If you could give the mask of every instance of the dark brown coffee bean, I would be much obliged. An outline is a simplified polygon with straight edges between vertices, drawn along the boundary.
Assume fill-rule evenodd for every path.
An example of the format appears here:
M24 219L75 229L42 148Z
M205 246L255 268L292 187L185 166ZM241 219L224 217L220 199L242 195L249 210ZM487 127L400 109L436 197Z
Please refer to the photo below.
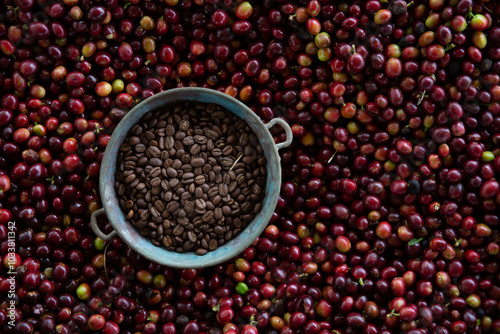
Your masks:
M232 181L229 185L228 188L228 192L231 193L238 187L238 185L236 181Z
M142 144L137 144L136 146L135 144L134 150L138 153L142 153L146 151L146 146Z
M212 151L215 147L214 141L212 139L208 139L207 142L206 147L208 151Z
M173 136L167 136L165 140L165 148L168 150L174 148L174 146L175 140Z
M217 225L216 227L215 225L214 231L216 234L221 235L225 233L225 231L223 227L219 225Z
M200 198L202 197L203 193L203 191L201 187L196 187L195 190L194 195L195 193L195 197Z
M132 161L128 161L124 163L123 166L125 170L134 169L135 169L136 165L136 163Z
M177 170L181 169L182 163L179 159L175 159L175 161L174 159L171 165L171 167Z
M204 209L206 208L206 204L205 200L204 200L201 198L197 198L195 201L195 207L199 209Z
M175 178L171 178L173 179L170 179L169 184L168 182L169 188L174 188L180 183L179 179Z
M171 201L173 202L169 202L166 206L167 211L172 212L173 212L179 208L179 203L175 201Z
M168 126L167 124L166 131L166 135L169 136L173 136L175 133L175 129L173 125L169 124Z
M154 207L153 207L149 210L151 214L154 217L160 217L160 214L158 210ZM157 226L153 227L156 228L156 227Z
M204 175L198 175L194 180L195 183L199 185L204 184L206 181L206 179Z
M213 183L215 181L216 175L214 171L210 171L208 174L208 179L210 183Z
M176 225L173 231L173 234L176 236L180 236L184 231L184 227L182 225L178 224L179 225Z
M129 147L132 146L139 144L141 141L139 137L135 136L130 136L132 137L129 137L128 141Z
M199 248L197 249L196 249L195 253L196 255L200 255L200 256L204 255L208 253L207 249Z
M149 176L153 178L155 178L159 176L160 176L161 172L161 168L159 167L155 167L149 172Z
M215 195L217 196L213 197L212 201L214 204L215 205L220 205L218 204L222 202L222 197L219 195Z
M222 154L225 155L231 155L229 154L233 153L233 147L231 146L225 146L222 150Z
M194 247L194 243L189 240L185 241L182 245L183 251L189 251Z
M191 231L190 230L187 234L188 237L191 242L195 243L197 241L197 237L195 233Z
M154 132L152 132L148 130L147 132L146 130L143 134L144 137L149 141L154 139L155 137L156 136L152 133Z
M152 187L156 187L160 185L161 183L161 179L158 177L156 177L152 179L150 183Z
M224 183L225 184L220 184L218 190L218 191L221 196L226 196L228 193L228 185Z
M150 146L147 151L152 157L159 158L161 154L161 150L158 147L154 146Z
M217 186L216 188L215 186L211 188L208 191L208 195L209 197L213 197L219 194L219 190Z
M205 132L206 137L213 140L217 140L219 137L219 133L218 133L215 131L209 129L208 128Z
M127 176L124 181L125 183L129 183L133 182L136 178L136 175L134 174L130 174L132 175Z
M242 227L243 223L242 222L239 218L235 218L233 221L234 226L237 228L238 228Z
M194 179L194 174L191 172L186 172L188 173L184 173L182 176L182 179Z
M231 209L228 205L224 205L222 208L222 209L224 216L229 216L231 213Z
M194 144L194 142L195 142L193 137L191 136L187 136L182 139L183 146L184 145L189 146Z
M162 241L165 246L165 247L169 247L172 246L173 242L172 237L168 235L164 236Z
M196 158L192 158L190 162L191 165L196 168L197 167L201 167L205 165L205 161L202 158L198 157Z
M131 150L131 145L126 143L123 143L120 147L120 151L123 152L127 152Z
M211 221L214 215L213 211L208 211L203 214L202 219L204 222L208 222Z
M260 195L261 191L261 190L260 186L256 183L255 182L252 186L252 192L257 195Z
M184 120L181 121L179 125L179 129L183 131L187 131L190 127L190 123L189 121L184 119Z
M214 210L214 217L216 220L220 220L223 216L223 213L221 208L220 207L216 207Z
M187 201L184 205L184 210L189 214L193 212L194 211L194 207L195 207L193 202L191 201Z
M201 146L196 143L195 143L191 146L190 150L190 154L194 155L198 155L201 151Z
M163 212L165 210L165 206L163 202L164 201L157 200L154 205L155 207L159 212Z
M215 239L211 239L208 244L208 247L210 251L212 251L216 249L218 245L217 241Z
M155 167L159 167L163 165L163 161L162 163L161 159L157 158L153 158L149 160L151 161L150 162L151 166Z
M183 203L190 199L191 199L192 196L191 193L184 191L181 195L181 200Z
M201 145L207 143L207 137L202 135L195 135L194 138L195 142Z
M211 153L212 153L212 156L215 157L220 157L222 154L222 150L219 148L214 148Z
M170 167L169 167L165 170L168 177L170 177L174 178L177 177L177 172L174 168Z
M232 166L234 162L234 159L230 157L223 157L221 161L221 163L222 167L227 168L233 167Z

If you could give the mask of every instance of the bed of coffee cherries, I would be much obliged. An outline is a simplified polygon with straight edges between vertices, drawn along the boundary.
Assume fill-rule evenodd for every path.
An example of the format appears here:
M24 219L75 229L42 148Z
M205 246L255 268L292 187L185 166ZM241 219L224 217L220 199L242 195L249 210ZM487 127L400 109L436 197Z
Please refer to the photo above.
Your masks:
M139 333L278 334L299 333L425 334L500 333L500 25L500 5L494 0L369 0L365 1L291 0L244 1L240 0L1 0L0 21L0 330L1 334ZM246 103L265 122L280 116L291 124L294 136L292 147L280 152L283 175L279 202L266 229L258 239L237 258L212 268L175 270L146 261L117 238L105 243L90 230L90 214L101 207L98 188L99 164L114 127L135 104L170 88L196 86L219 90ZM99 225L108 234L112 228L104 216ZM285 134L274 128L273 135L277 142L285 140Z

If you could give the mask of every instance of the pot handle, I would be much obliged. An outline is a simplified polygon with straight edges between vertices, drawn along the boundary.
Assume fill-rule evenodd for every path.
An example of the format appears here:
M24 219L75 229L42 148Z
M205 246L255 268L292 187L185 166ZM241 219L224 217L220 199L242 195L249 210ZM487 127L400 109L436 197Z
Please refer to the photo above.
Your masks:
M269 129L275 125L276 124L278 124L285 130L286 134L286 140L283 142L275 144L277 149L279 150L279 149L287 147L291 144L293 139L293 135L290 127L287 122L286 122L282 119L278 118L274 118L269 121L269 122L265 124L266 128Z
M117 235L116 231L112 231L112 232L108 234L104 234L100 229L97 224L97 217L102 214L104 214L104 207L93 212L91 216L91 225L92 229L97 236L102 239L106 241L110 240L116 236Z

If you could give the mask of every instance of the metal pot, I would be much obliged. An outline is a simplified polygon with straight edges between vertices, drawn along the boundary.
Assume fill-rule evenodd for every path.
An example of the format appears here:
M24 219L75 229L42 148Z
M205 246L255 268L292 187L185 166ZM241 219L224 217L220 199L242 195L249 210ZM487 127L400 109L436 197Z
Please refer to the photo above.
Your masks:
M288 124L281 119L276 118L265 124L246 106L241 102L221 92L203 88L180 88L166 91L155 95L135 106L120 122L114 131L106 148L101 165L99 185L103 208L95 211L91 217L91 226L96 235L105 240L110 240L118 234L122 240L138 253L149 260L166 266L180 268L196 268L213 266L233 258L247 248L264 230L276 206L281 186L281 169L278 149L290 146L292 139L292 133ZM222 106L246 121L258 138L267 161L266 167L268 172L262 209L240 234L220 247L204 255L197 255L193 252L181 253L170 251L164 248L153 245L148 238L140 235L137 230L125 217L119 206L114 186L117 158L120 147L126 138L130 129L148 112L170 105L179 103L184 101L192 101L217 104ZM281 125L286 132L287 138L285 142L276 144L268 130L276 124ZM96 218L105 212L115 231L105 235L98 227Z

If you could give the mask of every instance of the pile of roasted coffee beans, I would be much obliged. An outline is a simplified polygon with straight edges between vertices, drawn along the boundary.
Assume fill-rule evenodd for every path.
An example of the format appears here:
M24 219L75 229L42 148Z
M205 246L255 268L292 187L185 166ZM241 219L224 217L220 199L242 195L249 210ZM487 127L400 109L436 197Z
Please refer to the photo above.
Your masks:
M147 113L131 130L120 149L115 185L121 208L140 234L151 238L151 242L158 246L163 245L169 250L180 252L193 251L200 256L226 243L241 232L262 208L262 200L265 192L266 178L266 161L257 137L243 120L218 105L198 103L194 104L186 103Z

